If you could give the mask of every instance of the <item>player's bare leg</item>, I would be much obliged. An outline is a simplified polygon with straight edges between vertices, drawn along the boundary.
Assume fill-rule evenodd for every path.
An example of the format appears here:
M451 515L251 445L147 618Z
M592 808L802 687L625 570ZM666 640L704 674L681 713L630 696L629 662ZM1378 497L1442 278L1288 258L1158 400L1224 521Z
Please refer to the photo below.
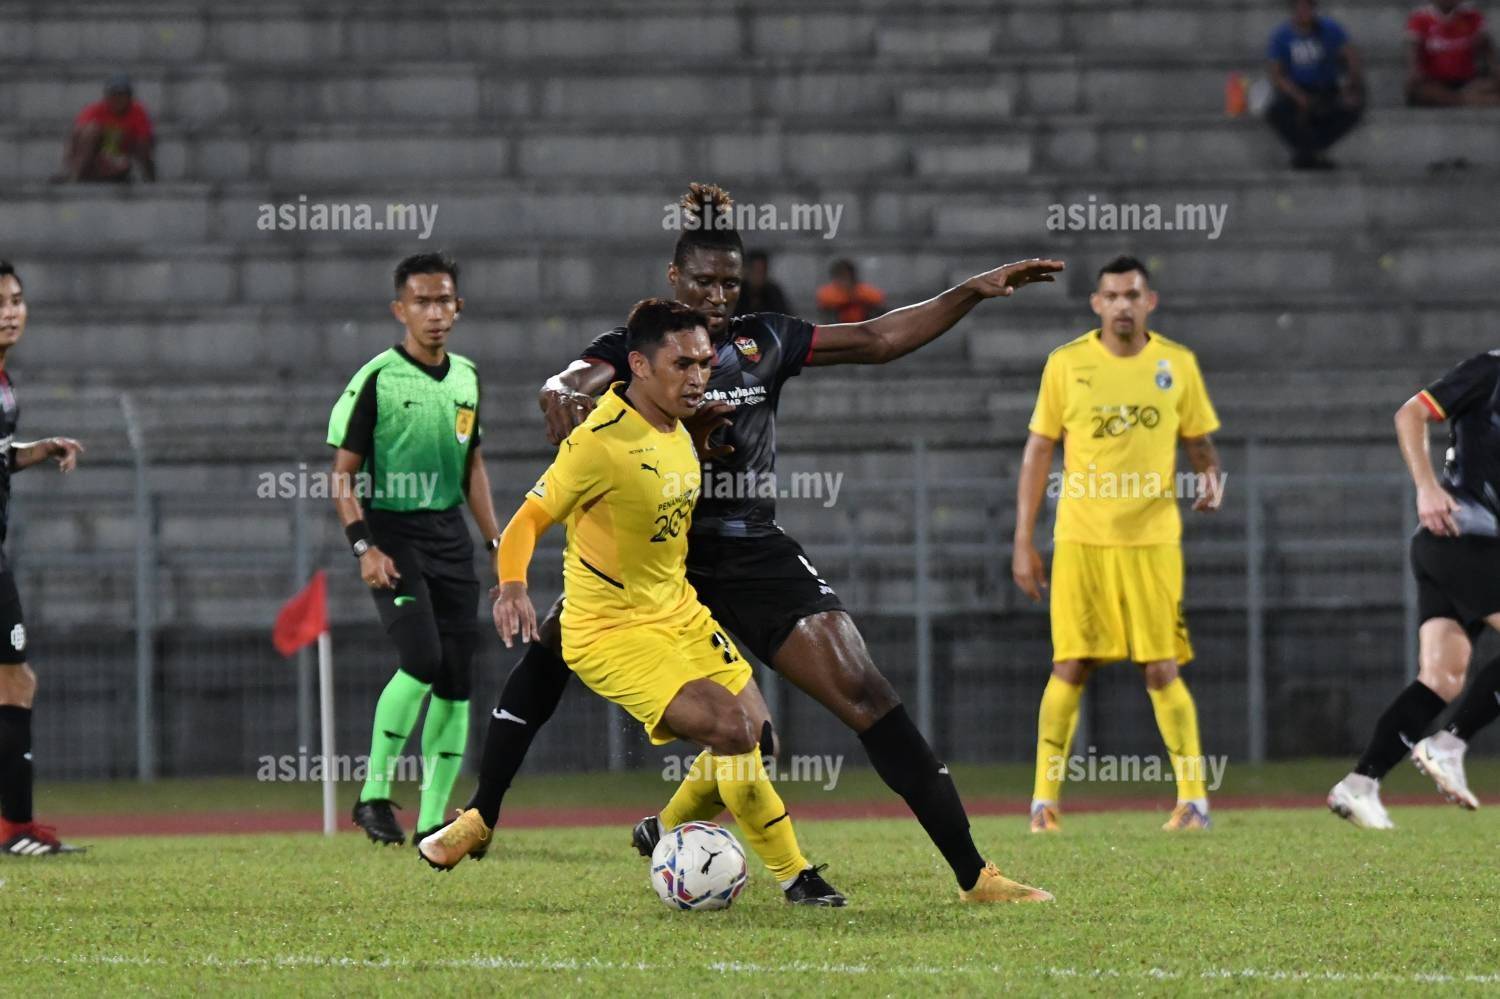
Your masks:
M1479 808L1478 798L1468 787L1463 761L1471 738L1500 717L1500 659L1494 659L1480 669L1473 683L1459 701L1449 722L1444 729L1417 742L1411 753L1413 761L1421 771L1432 779L1445 797L1468 810ZM1425 682L1441 686L1440 697L1455 689L1463 691L1467 670L1459 674L1451 668L1458 662L1455 649L1446 674L1437 671L1437 663ZM1500 614L1492 614L1485 619L1489 627L1500 631Z
M860 738L878 774L908 805L952 869L962 894L970 901L1013 901L1050 900L1052 896L1007 880L980 856L970 834L967 816L947 766L938 760L926 739L913 723L892 686L875 665L853 620L845 611L827 611L803 618L772 656L772 664L780 674L831 711Z

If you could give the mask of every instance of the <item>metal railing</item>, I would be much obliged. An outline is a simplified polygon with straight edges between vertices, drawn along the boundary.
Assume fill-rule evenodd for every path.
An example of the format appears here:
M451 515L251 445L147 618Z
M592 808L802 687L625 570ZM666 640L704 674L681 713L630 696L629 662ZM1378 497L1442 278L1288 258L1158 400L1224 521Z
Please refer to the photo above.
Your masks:
M37 755L44 774L84 777L244 773L256 758L317 745L311 662L280 663L268 640L275 608L318 568L330 569L335 644L340 647L340 751L363 752L373 699L394 665L325 501L213 494L177 484L185 470L151 464L128 398L121 409L131 446L129 491L118 479L99 492L74 492L57 480L32 479L17 497L16 565L34 632L46 713L64 716L67 733ZM1281 475L1266 471L1260 447L1247 443L1218 522L1190 516L1186 533L1187 610L1201 654L1188 675L1198 697L1207 745L1253 761L1319 748L1344 750L1415 666L1415 594L1405 567L1403 536L1414 528L1414 502L1404 476L1393 474ZM1020 599L1009 577L1015 479L1002 474L934 475L932 462L943 455L918 441L901 460L905 476L844 479L836 510L783 505L783 521L859 621L876 662L889 674L940 751L959 759L1025 759L1033 743L1035 710L1049 659L1046 615ZM638 726L573 684L568 703L534 750L534 768L635 767L653 758ZM1149 712L1111 710L1131 697L1126 680L1109 679L1090 687L1088 720L1077 741L1153 739ZM765 671L761 674L785 744L853 746L852 738L807 699L792 697ZM28 532L51 518L93 518L127 509L134 529L130 545L64 548L27 544ZM1346 626L1383 636L1356 674L1335 675L1317 652L1297 648ZM1294 702L1293 693L1341 709L1344 728L1310 744L1277 706ZM481 651L474 702L477 723L487 714L509 659L490 634ZM540 608L558 589L559 531L537 555L534 591ZM132 752L119 737L101 751L100 707L133 709ZM789 451L782 465L827 459ZM1360 512L1359 523L1342 523L1340 510Z

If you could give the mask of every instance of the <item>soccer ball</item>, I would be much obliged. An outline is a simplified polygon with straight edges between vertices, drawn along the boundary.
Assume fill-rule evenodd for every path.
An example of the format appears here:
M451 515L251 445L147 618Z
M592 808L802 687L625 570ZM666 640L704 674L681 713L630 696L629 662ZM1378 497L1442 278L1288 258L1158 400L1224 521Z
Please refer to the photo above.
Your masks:
M711 822L688 822L664 834L654 849L651 861L651 883L661 900L670 907L682 910L714 910L728 908L744 887L748 876L745 856L739 841L726 829Z

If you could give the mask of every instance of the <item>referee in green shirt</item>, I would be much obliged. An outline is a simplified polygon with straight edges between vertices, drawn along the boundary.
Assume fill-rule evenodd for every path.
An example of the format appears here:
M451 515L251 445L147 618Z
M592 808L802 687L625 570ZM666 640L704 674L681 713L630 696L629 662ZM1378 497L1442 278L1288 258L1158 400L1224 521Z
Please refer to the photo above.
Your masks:
M406 328L402 343L376 356L358 371L332 411L327 441L334 448L335 506L365 582L370 586L382 622L398 651L398 668L378 699L373 726L368 773L352 819L376 843L405 843L405 831L395 817L390 792L394 766L429 692L432 696L422 733L423 788L415 841L444 824L444 811L467 744L471 664L477 641L478 585L471 537L459 507L466 499L480 532L494 551L500 532L480 451L480 383L474 363L446 350L447 339L462 310L456 263L442 254L418 254L402 260L395 270L393 315Z

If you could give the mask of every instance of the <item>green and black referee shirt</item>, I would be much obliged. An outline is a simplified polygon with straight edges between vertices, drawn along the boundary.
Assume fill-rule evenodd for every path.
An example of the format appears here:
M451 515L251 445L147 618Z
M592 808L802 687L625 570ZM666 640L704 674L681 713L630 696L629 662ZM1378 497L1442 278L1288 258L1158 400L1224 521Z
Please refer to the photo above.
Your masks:
M480 443L480 378L473 362L449 352L440 366L422 365L397 344L366 363L352 379L330 415L327 443L365 457L356 484L364 508L397 513L452 510L464 502L469 454Z

